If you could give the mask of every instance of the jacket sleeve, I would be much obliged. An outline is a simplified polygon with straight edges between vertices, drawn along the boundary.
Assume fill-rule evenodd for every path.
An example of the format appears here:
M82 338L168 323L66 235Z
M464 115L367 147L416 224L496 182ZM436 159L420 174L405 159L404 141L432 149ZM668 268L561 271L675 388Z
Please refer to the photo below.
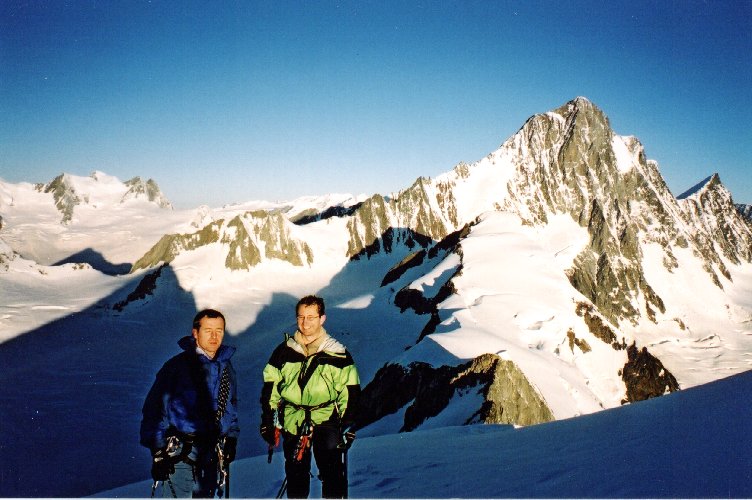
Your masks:
M140 443L152 451L166 446L165 434L169 426L167 411L167 407L169 396L169 371L166 364L157 374L156 379L146 397L142 410L142 419L140 429Z
M265 425L273 425L274 419L274 414L279 404L281 397L278 389L278 385L282 380L281 364L278 357L279 347L273 353L268 363L263 370L263 383L260 400L261 406L261 422Z
M343 413L341 419L341 424L345 427L353 426L358 409L358 405L361 391L358 372L350 354L348 351L347 356L352 362L343 368L341 372L341 381L344 386L344 390L339 393L337 402L338 406Z

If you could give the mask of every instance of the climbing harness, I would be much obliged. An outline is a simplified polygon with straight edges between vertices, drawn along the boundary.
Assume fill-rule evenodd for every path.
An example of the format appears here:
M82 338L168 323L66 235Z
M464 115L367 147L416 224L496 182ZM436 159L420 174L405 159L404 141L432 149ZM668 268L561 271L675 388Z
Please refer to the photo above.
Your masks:
M169 460L173 465L187 456L191 448L190 442L184 442L179 439L178 436L173 435L168 438L168 441L166 449L167 457L155 457L153 461ZM177 498L177 495L170 477L168 476L167 480L161 482L167 483L171 491L173 498ZM155 492L158 485L159 481L155 480L152 485L151 492L151 497L154 498Z

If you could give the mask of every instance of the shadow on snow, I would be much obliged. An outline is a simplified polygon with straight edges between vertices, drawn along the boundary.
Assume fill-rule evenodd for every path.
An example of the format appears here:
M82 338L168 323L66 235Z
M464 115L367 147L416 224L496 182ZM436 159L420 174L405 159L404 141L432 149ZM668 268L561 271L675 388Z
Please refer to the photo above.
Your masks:
M0 435L0 497L83 496L149 478L149 452L138 444L142 403L161 365L180 351L176 341L189 334L196 305L192 294L182 289L173 270L166 265L158 278L155 294L129 304L119 313L110 308L137 286L139 277L130 278L122 288L87 309L52 322L0 344L0 419L5 430ZM375 254L366 259L350 261L322 290L310 290L327 299L327 329L351 350L361 373L361 383L364 387L376 370L414 345L428 318L408 312L401 314L392 302L395 287L380 287L382 277L409 251L400 245L390 254ZM238 373L241 435L238 458L265 454L266 445L258 436L261 373L274 346L295 329L294 306L299 298L285 293L274 293L271 301L246 330L224 340L238 349L232 361ZM97 262L96 252L84 251L65 260ZM114 273L120 267L102 261L97 264ZM407 272L400 286L410 283Z

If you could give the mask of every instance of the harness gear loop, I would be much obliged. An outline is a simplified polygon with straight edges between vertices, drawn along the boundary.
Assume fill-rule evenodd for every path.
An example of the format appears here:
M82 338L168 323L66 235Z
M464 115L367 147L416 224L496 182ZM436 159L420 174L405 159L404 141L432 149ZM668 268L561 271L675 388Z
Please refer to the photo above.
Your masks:
M311 446L311 442L313 431L313 426L308 423L309 422L304 422L301 428L301 433L298 438L298 441L294 456L297 462L302 461L305 453Z
M299 431L298 440L294 455L294 458L298 461L302 460L307 450L311 447L311 443L314 427L312 419L312 412L318 409L323 408L335 403L334 400L327 401L318 405L299 405L284 399L283 404L284 406L288 405L297 410L304 410L304 419Z

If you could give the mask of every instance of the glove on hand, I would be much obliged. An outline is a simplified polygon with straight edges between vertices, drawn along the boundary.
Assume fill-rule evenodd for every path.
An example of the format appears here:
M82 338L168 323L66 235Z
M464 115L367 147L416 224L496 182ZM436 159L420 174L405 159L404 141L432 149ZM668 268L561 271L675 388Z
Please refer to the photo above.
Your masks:
M263 439L271 446L276 446L276 431L275 426L266 424L261 424L260 429L260 433Z
M228 464L234 460L236 455L237 443L237 438L233 437L226 437L225 439L223 451L224 457L224 461Z
M167 481L170 475L174 473L174 465L172 459L167 453L166 449L160 449L154 452L151 470L151 474L154 481Z
M354 432L350 426L343 428L341 433L342 439L342 443L337 447L341 448L348 449L352 446L352 444L356 437L355 430Z

